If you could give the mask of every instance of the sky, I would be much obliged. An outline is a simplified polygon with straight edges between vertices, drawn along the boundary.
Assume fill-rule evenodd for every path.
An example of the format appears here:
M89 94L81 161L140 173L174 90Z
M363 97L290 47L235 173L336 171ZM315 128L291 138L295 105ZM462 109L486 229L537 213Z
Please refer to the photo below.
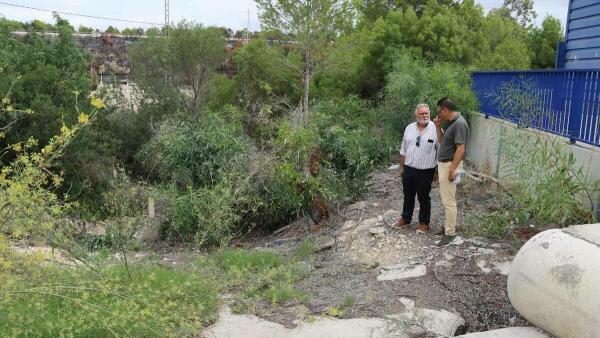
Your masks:
M25 6L51 10L122 19L158 23L163 23L165 6L164 0L47 0L0 0L0 15L8 19L23 21L29 21L36 19L48 22L53 22L52 13L8 6L2 3L10 3ZM177 22L184 19L210 26L223 26L238 30L245 28L248 22L248 11L250 11L250 30L255 31L260 29L255 2L251 0L170 0L170 22ZM536 22L539 26L546 15L552 15L560 19L564 26L567 17L568 0L535 0L535 9L538 14ZM102 30L111 25L121 29L127 27L142 27L147 28L152 26L133 23L118 22L66 15L60 15L70 21L73 26L85 25ZM486 11L500 6L504 0L476 0L483 5Z

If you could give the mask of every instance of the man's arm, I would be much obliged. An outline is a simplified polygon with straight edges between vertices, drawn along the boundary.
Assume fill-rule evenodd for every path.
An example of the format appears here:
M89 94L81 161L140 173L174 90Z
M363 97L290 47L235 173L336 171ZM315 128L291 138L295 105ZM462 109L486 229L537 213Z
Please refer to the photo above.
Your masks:
M441 126L441 122L438 116L434 120L435 128L436 126L437 139L437 143L441 143L444 133L444 132Z
M405 157L406 156L402 155L400 156L399 165L399 169L398 176L401 177L403 176L404 169Z
M450 181L454 181L455 177L455 172L459 164L462 160L465 153L465 144L456 144L457 149L454 155L452 163L450 167L449 174L449 179Z

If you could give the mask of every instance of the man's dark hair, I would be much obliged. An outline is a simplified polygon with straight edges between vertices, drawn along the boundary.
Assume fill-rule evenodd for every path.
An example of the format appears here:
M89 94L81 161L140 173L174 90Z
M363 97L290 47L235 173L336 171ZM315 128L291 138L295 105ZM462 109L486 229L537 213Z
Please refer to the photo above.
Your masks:
M446 96L439 100L436 105L440 108L445 108L452 112L457 111L458 111L458 107L457 106L453 100Z

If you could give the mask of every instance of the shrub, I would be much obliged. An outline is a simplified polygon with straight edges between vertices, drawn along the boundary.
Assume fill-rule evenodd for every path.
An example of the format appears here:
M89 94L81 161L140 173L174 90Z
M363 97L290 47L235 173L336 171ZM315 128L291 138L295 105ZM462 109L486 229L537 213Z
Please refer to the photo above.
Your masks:
M463 66L447 63L429 63L423 60L415 58L405 51L399 51L394 55L392 71L387 75L387 84L385 88L384 107L392 117L389 127L398 135L402 135L405 127L414 120L414 107L420 103L427 103L433 111L437 102L441 97L448 96L454 100L462 112L466 114L477 109L477 101L475 95L471 89L471 79L469 70Z
M200 119L174 118L167 120L161 124L155 137L149 142L143 146L138 158L152 175L163 182L176 182L181 189L187 186L198 187L208 187L213 186L219 182L222 174L243 164L250 146L244 135L240 124L230 120L218 113L208 113Z

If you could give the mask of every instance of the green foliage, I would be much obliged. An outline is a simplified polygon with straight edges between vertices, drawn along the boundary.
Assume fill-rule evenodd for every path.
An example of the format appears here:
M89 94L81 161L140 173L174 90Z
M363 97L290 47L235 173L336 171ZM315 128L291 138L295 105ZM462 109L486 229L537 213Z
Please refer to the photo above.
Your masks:
M146 166L150 174L166 182L173 181L181 187L191 186L196 187L212 186L219 182L222 174L243 165L249 146L240 124L224 115L238 113L233 107L229 112L225 110L221 113L206 113L202 118L171 118L160 124L154 138L144 145L140 153L140 159Z
M297 69L297 74L303 77L302 98L299 108L295 112L295 121L304 122L309 111L310 83L319 63L323 60L325 48L343 31L352 26L351 8L349 2L341 0L325 0L303 1L277 0L256 0L261 24L268 30L286 32L293 36L294 46L302 60L302 67Z
M370 45L368 54L365 58L361 73L360 92L374 98L380 89L385 86L386 74L390 72L398 49L406 49L416 57L434 61L457 63L466 66L493 69L517 69L528 68L530 64L527 47L528 39L527 30L509 17L505 17L493 11L485 16L482 6L470 0L447 5L441 4L431 1L422 7L422 11L419 15L409 6L405 9L398 9L377 20L373 27L374 37Z
M308 294L294 287L294 283L304 278L305 272L301 265L293 261L287 261L272 251L250 251L226 249L219 252L215 255L214 264L225 273L223 280L227 290L240 294L243 298L235 305L238 311L251 311L251 304L257 301L264 300L275 306L279 304L296 301L303 303L308 303Z
M112 26L108 26L105 31L105 33L114 34L119 34L120 32L117 28Z
M167 232L168 237L194 242L197 246L208 245L217 245L226 243L231 237L241 218L241 213L237 210L238 202L235 189L229 181L225 181L210 188L190 189L183 193L171 192L171 204L169 210L169 218L170 222Z
M297 73L297 68L301 65L297 55L290 53L286 54L284 48L277 46L270 47L264 39L254 39L241 49L237 50L233 57L233 61L237 66L237 73L235 79L235 94L236 100L245 112L244 125L251 136L261 142L273 136L276 120L289 112L290 104L297 101L301 95L297 84L300 78Z
M542 23L542 28L533 27L530 33L530 43L529 50L532 55L532 68L537 69L551 69L555 68L556 55L558 44L564 40L563 29L560 20L551 16L547 16Z
M90 27L86 26L80 25L77 31L80 33L90 33L94 32L94 29Z
M373 38L372 32L368 30L358 30L347 35L343 35L327 48L325 58L321 66L321 71L315 75L314 84L315 96L322 99L337 98L342 98L359 92L359 88L361 73L361 66L365 57L368 53L370 44Z
M0 273L0 304L1 336L66 336L89 337L128 336L133 337L165 337L197 335L202 328L215 319L219 304L217 283L208 277L162 267L137 267L132 270L131 279L124 268L118 266L107 268L101 275L78 270L52 267L37 267L28 274L6 275Z
M428 103L433 110L440 97L449 96L456 102L460 110L467 114L477 108L477 101L475 95L471 89L471 80L470 73L463 67L449 63L431 63L412 57L408 52L399 52L395 54L393 68L387 76L388 83L385 89L385 109L389 110L393 115L390 127L400 136L406 125L414 120L414 107L420 103Z
M310 258L314 253L316 249L316 242L314 238L310 238L301 242L296 249L294 254L298 259L302 260L306 260Z
M595 215L586 208L593 203L593 197L600 189L600 184L592 180L590 173L590 165L577 166L573 153L569 151L561 139L548 133L534 132L528 128L536 128L538 121L548 120L547 112L540 110L541 97L534 83L525 80L517 83L508 83L500 87L493 100L503 115L517 122L517 128L511 128L501 132L502 154L506 160L504 169L510 176L512 182L511 189L511 199L515 206L507 209L511 212L507 215L519 223L527 221L553 226L562 226L591 223L595 222ZM486 216L493 222L506 217L505 214Z
M206 28L200 25L183 21L170 30L168 40L155 34L149 34L147 38L140 41L128 51L135 67L133 74L135 82L143 89L147 99L152 102L170 102L171 113L184 110L191 115L198 115L210 97L212 80L217 71L218 67L222 65L225 59L225 51L221 32L216 28Z

